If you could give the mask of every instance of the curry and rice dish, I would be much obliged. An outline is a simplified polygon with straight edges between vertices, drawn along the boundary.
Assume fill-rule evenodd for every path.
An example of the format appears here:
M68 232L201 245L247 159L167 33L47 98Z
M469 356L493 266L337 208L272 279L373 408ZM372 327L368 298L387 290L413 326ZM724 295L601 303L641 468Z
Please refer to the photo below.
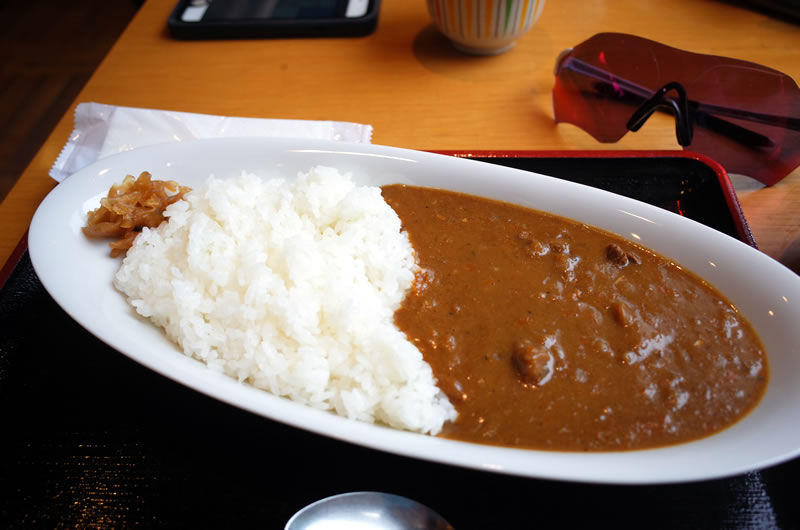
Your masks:
M169 188L182 195L163 212L168 221L136 233L114 283L138 313L162 327L184 353L236 379L281 396L354 419L471 442L514 447L570 451L612 451L650 448L690 441L718 432L746 415L764 394L768 376L767 357L755 332L730 303L706 283L661 256L618 237L578 223L517 206L441 190L394 185L381 188L358 186L332 168L317 167L289 182L249 175L227 180L210 179L201 189Z

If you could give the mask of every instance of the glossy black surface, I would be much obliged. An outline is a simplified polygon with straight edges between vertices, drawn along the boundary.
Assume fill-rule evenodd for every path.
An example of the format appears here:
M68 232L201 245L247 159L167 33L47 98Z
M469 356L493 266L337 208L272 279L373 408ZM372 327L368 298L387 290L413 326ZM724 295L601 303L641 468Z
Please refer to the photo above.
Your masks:
M38 281L25 254L0 293L0 528L280 528L297 509L320 498L349 491L374 490L408 496L433 508L459 529L488 528L614 527L619 528L795 528L800 525L795 481L800 471L800 458L773 468L721 480L666 486L602 486L529 479L473 471L386 454L306 433L220 403L145 369L89 335L54 303ZM636 174L627 176L632 188L640 187ZM644 193L658 196L656 188Z
M540 173L606 190L658 206L711 227L754 246L751 235L741 212L731 209L729 201L736 201L732 191L721 187L720 176L712 167L692 158L672 157L639 158L626 156L604 158L586 157L541 158L507 157L477 157L473 159Z

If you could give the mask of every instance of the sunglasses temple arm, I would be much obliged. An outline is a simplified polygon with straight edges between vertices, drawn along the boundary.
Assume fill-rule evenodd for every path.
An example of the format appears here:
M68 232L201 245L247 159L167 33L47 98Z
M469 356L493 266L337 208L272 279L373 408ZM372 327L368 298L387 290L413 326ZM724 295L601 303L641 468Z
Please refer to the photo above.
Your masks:
M639 107L630 118L627 125L629 130L636 132L655 110L667 107L671 108L676 118L676 134L679 144L684 147L691 146L693 133L690 116L697 125L727 137L743 145L753 148L771 147L775 144L770 138L750 129L738 125L734 123L717 117L709 113L697 110L701 104L687 99L686 91L680 83L672 82L659 89L653 96ZM678 93L678 99L665 97L672 89Z
M631 131L636 132L656 110L667 108L671 109L676 119L675 125L678 142L683 148L691 145L693 130L689 119L691 102L687 98L685 89L680 83L674 82L666 85L660 89L634 112L627 123L627 128ZM694 110L693 116L697 125L713 131L749 147L771 147L773 144L771 140L765 136L731 122L716 117L710 114L698 113ZM678 94L678 98L667 98L667 94L674 89Z
M699 102L690 100L689 104L694 108L695 112L699 112L705 114L715 114L757 123L779 127L791 130L800 131L800 118L786 117L748 111Z
M773 147L775 144L770 138L757 132L729 121L717 117L711 114L693 110L693 116L697 125L727 137L743 145L754 148L760 148ZM692 107L692 101L688 103Z
M710 115L711 112L731 117L800 131L800 120L796 119L750 112L688 100L688 104L697 119L705 114L705 119L698 119L699 124L709 129L746 144L756 147L773 145L772 141L767 137L759 133ZM651 98L654 94L651 90L636 84L574 58L573 56L559 64L560 68L567 68L586 76L645 99Z
M689 104L695 112L720 115L793 130L800 130L800 118L779 116L748 111L696 101L690 99ZM559 63L559 69L567 68L591 78L616 86L631 93L643 98L649 98L654 94L651 90L573 57L569 57Z

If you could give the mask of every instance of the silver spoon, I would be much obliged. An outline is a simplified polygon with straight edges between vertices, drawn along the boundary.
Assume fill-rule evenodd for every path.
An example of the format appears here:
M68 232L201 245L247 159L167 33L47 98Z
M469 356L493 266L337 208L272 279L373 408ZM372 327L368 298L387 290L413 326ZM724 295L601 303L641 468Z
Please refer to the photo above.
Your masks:
M354 492L332 496L315 502L298 511L286 524L285 530L405 530L409 529L430 530L453 530L452 526L437 513L426 506L410 499L396 495L377 492Z

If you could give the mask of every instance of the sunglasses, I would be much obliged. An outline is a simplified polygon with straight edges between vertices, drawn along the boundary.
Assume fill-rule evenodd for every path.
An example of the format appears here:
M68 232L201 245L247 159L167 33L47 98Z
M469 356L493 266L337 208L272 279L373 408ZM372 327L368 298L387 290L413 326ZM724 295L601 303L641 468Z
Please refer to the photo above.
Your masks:
M616 142L629 131L637 131L655 111L666 111L675 115L677 140L683 148L709 156L724 166L728 172L747 175L767 185L775 184L800 165L800 90L792 78L780 72L754 63L728 58L682 51L647 39L625 34L601 33L562 53L556 62L553 101L555 121L575 124L601 142Z

